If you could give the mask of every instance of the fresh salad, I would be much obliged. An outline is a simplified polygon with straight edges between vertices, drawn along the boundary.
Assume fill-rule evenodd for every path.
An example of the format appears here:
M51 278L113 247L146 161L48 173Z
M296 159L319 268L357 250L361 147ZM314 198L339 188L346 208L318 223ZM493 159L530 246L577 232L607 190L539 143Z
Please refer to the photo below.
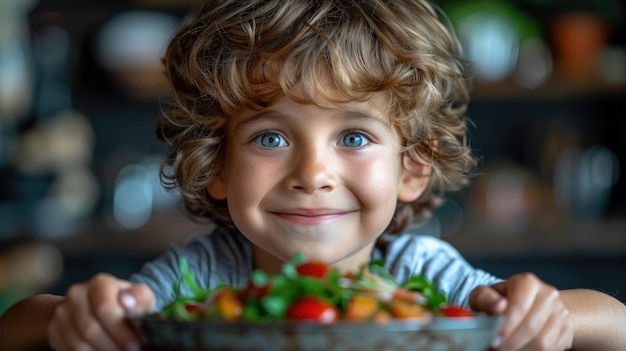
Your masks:
M471 311L463 307L448 305L446 298L429 280L419 275L410 277L406 282L398 283L384 268L380 262L374 262L354 272L342 274L335 268L324 263L305 260L300 253L290 262L283 264L281 273L274 275L269 275L259 270L254 271L245 287L236 287L221 285L211 289L203 289L196 284L194 274L188 270L187 260L181 259L181 277L174 287L176 294L175 300L161 311L162 318L189 321L215 320L232 322L245 321L290 320L329 323L341 320L385 322L394 319L412 319L426 322L434 317L470 317L474 315ZM193 293L189 296L182 296L181 290L184 283Z

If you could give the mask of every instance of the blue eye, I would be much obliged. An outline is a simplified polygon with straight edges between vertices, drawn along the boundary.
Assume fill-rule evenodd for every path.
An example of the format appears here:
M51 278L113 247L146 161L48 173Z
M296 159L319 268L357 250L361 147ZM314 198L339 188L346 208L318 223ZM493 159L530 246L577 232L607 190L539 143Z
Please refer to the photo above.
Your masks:
M254 142L264 147L272 148L288 146L286 142L282 136L276 133L266 133L259 136L255 138Z
M357 148L369 144L369 140L363 134L359 133L348 133L342 137L339 144L342 146L344 146L352 148Z

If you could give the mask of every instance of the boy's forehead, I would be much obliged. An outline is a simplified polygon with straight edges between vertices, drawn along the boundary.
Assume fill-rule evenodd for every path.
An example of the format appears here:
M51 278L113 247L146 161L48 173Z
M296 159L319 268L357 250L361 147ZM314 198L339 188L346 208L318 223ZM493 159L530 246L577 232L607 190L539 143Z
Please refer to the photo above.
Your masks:
M325 111L329 113L348 117L359 118L375 118L387 122L391 122L391 118L384 102L385 98L382 93L372 93L362 99L352 99L346 96L340 97L341 92L335 91L336 100L332 100L328 98L329 92L327 91L322 94L317 94L314 96L301 96L289 94L290 95L283 94L281 98L276 101L271 105L260 108L255 108L245 107L238 111L234 119L246 118L255 115L263 114L264 112L275 111L283 111L288 112L292 110L304 108L315 110Z

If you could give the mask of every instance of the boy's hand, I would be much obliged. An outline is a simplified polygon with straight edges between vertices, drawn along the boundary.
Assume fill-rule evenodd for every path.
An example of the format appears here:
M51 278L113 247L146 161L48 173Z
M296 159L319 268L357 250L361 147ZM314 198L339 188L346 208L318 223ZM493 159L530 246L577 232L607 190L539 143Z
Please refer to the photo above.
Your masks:
M561 300L558 290L542 281L532 274L528 273L521 273L513 276L505 281L489 286L477 287L470 295L470 304L473 309L491 314L504 314L504 321L492 344L493 348L499 350L525 350L565 350L571 348L574 335L573 324L569 316L569 312Z
M139 342L134 332L125 320L125 316L150 313L156 300L153 293L146 285L133 285L129 282L118 279L108 274L98 274L88 281L84 283L73 285L68 291L64 302L57 306L48 328L48 337L50 345L54 350L140 350Z

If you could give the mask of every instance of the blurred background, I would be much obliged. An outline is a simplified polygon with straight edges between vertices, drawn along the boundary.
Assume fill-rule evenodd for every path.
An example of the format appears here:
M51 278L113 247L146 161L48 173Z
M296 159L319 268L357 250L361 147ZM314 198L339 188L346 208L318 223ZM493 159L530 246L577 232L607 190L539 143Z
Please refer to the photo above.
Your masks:
M64 294L68 286L103 271L124 277L140 268L142 263L162 253L170 244L182 244L192 234L210 229L210 225L191 222L182 213L177 194L165 192L159 183L157 169L165 149L154 138L154 127L169 92L160 71L160 58L165 44L198 0L93 0L0 0L0 312L19 298L38 292ZM453 244L476 266L503 277L522 271L531 271L560 288L593 287L626 302L626 137L626 52L624 4L617 0L594 0L440 1L464 45L466 57L473 62L476 77L473 101L467 113L473 123L470 133L472 146L481 159L480 168L470 187L459 194L450 194L428 223L415 226L412 230L441 237Z

